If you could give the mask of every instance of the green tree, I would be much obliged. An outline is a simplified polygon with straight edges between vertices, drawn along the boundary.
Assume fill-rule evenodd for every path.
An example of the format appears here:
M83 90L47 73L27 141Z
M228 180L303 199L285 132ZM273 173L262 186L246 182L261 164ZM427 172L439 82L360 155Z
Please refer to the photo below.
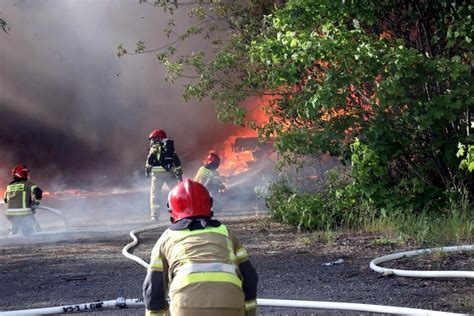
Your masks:
M203 2L197 0L190 11L198 23L183 34L176 34L171 28L166 32L176 40L157 54L157 58L167 69L171 80L188 76L187 71L193 72L183 94L187 98L209 98L214 101L220 120L230 120L240 124L245 123L245 110L240 103L250 96L272 95L266 109L270 120L262 126L256 126L262 135L276 137L276 148L289 161L300 155L316 155L326 152L352 162L354 182L350 190L365 197L374 206L392 209L407 207L419 209L435 201L440 207L447 193L463 186L474 192L473 174L459 170L458 143L472 145L471 117L474 106L472 78L470 64L473 59L474 7L470 1L425 0L412 2L403 0L387 1L363 0L292 0L288 1L250 1L245 7L231 1ZM215 44L210 57L198 51L185 56L176 56L176 44L198 33ZM171 12L180 4L157 0L154 4ZM151 52L140 41L134 53ZM127 53L123 47L119 47L119 56Z

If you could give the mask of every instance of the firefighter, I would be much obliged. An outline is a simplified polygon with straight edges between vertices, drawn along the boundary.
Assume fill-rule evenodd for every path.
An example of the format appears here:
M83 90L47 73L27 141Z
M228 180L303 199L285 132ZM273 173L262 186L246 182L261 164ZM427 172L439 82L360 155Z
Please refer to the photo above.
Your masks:
M208 190L213 197L218 193L224 192L225 186L217 170L220 164L221 160L219 156L214 153L210 153L207 158L204 166L200 167L194 179L194 180L204 185Z
M8 184L4 196L4 201L7 206L6 215L7 219L11 222L11 226L10 235L16 235L20 230L23 235L31 235L32 233L41 231L40 226L34 215L35 213L34 206L39 205L43 191L35 184L29 180L30 174L29 169L24 165L19 165L13 168L12 173L13 181Z
M182 180L182 170L179 158L174 148L174 143L173 139L167 137L166 132L162 130L154 130L149 134L150 145L149 152L146 160L145 171L147 178L151 173L150 203L151 220L156 222L159 218L160 210L161 191L164 183L171 189L177 182Z
M213 214L211 210L212 200L206 188L201 183L186 179L171 190L168 197L171 225L161 236L152 250L150 263L143 286L143 292L146 309L146 315L165 315L169 307L171 316L213 316L256 315L256 299L258 276L248 257L247 252L234 235L229 231L225 225L216 220L212 219ZM171 301L168 307L167 293Z

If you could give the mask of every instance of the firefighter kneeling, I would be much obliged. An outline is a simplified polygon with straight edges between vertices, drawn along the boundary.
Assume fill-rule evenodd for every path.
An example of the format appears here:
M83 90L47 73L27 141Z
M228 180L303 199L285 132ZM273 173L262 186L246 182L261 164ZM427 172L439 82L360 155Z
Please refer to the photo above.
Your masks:
M171 190L168 197L172 225L163 233L152 250L150 265L143 286L143 291L146 310L146 315L165 315L168 309L167 292L171 300L170 312L173 316L178 315L182 316L221 315L231 316L236 315L256 315L256 297L258 277L254 268L249 260L247 252L234 235L230 233L225 225L211 218L213 215L211 210L212 200L206 188L199 183L186 179Z

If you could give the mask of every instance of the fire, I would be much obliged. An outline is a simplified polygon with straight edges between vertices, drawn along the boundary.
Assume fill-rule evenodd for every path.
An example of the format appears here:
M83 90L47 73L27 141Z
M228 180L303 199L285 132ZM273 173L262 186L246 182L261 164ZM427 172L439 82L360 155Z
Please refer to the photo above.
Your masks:
M246 127L242 127L230 136L220 145L216 146L209 151L212 152L216 152L221 158L221 164L218 170L221 175L225 177L235 175L249 170L248 162L254 161L255 158L252 150L243 148L237 148L236 143L237 139L253 138L254 139L258 137L256 130ZM264 110L265 108L274 98L270 96L264 96L262 97L253 97L248 99L244 104L244 105L248 110L246 118L249 121L253 121L258 126L267 122L268 122L268 117Z
M214 152L218 153L221 158L221 164L219 168L219 173L223 176L230 176L249 170L248 162L255 160L252 150L235 151L235 142L237 138L246 137L257 137L256 132L252 130L242 130L236 134L229 137L227 139L220 148L215 148Z

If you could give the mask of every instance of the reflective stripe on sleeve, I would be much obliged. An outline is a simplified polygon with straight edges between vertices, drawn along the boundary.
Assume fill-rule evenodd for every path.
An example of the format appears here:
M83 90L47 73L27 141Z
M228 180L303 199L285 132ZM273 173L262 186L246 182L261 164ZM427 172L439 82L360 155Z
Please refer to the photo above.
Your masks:
M165 316L167 312L166 310L156 311L154 311L146 310L146 314L144 315L149 316Z
M29 215L33 214L31 208L16 208L14 209L7 209L6 211L6 215L11 216L18 216Z
M187 263L180 267L179 268L176 275L183 275L198 272L225 272L233 274L236 274L236 266L229 264L221 263L217 262L211 263L194 263L190 262L192 263Z
M163 271L163 262L161 258L159 257L156 258L155 257L149 266L151 271Z
M229 273L223 272L201 272L199 273L193 273L185 275L177 275L173 280L171 286L172 288L176 287L180 288L184 287L189 284L203 282L219 282L232 283L242 289L242 282L237 275Z
M255 309L257 308L257 304L256 300L248 300L250 301L245 301L245 309L246 311Z
M236 255L239 262L243 261L248 258L248 254L246 250L244 250L246 249L242 247L238 249L237 248Z

